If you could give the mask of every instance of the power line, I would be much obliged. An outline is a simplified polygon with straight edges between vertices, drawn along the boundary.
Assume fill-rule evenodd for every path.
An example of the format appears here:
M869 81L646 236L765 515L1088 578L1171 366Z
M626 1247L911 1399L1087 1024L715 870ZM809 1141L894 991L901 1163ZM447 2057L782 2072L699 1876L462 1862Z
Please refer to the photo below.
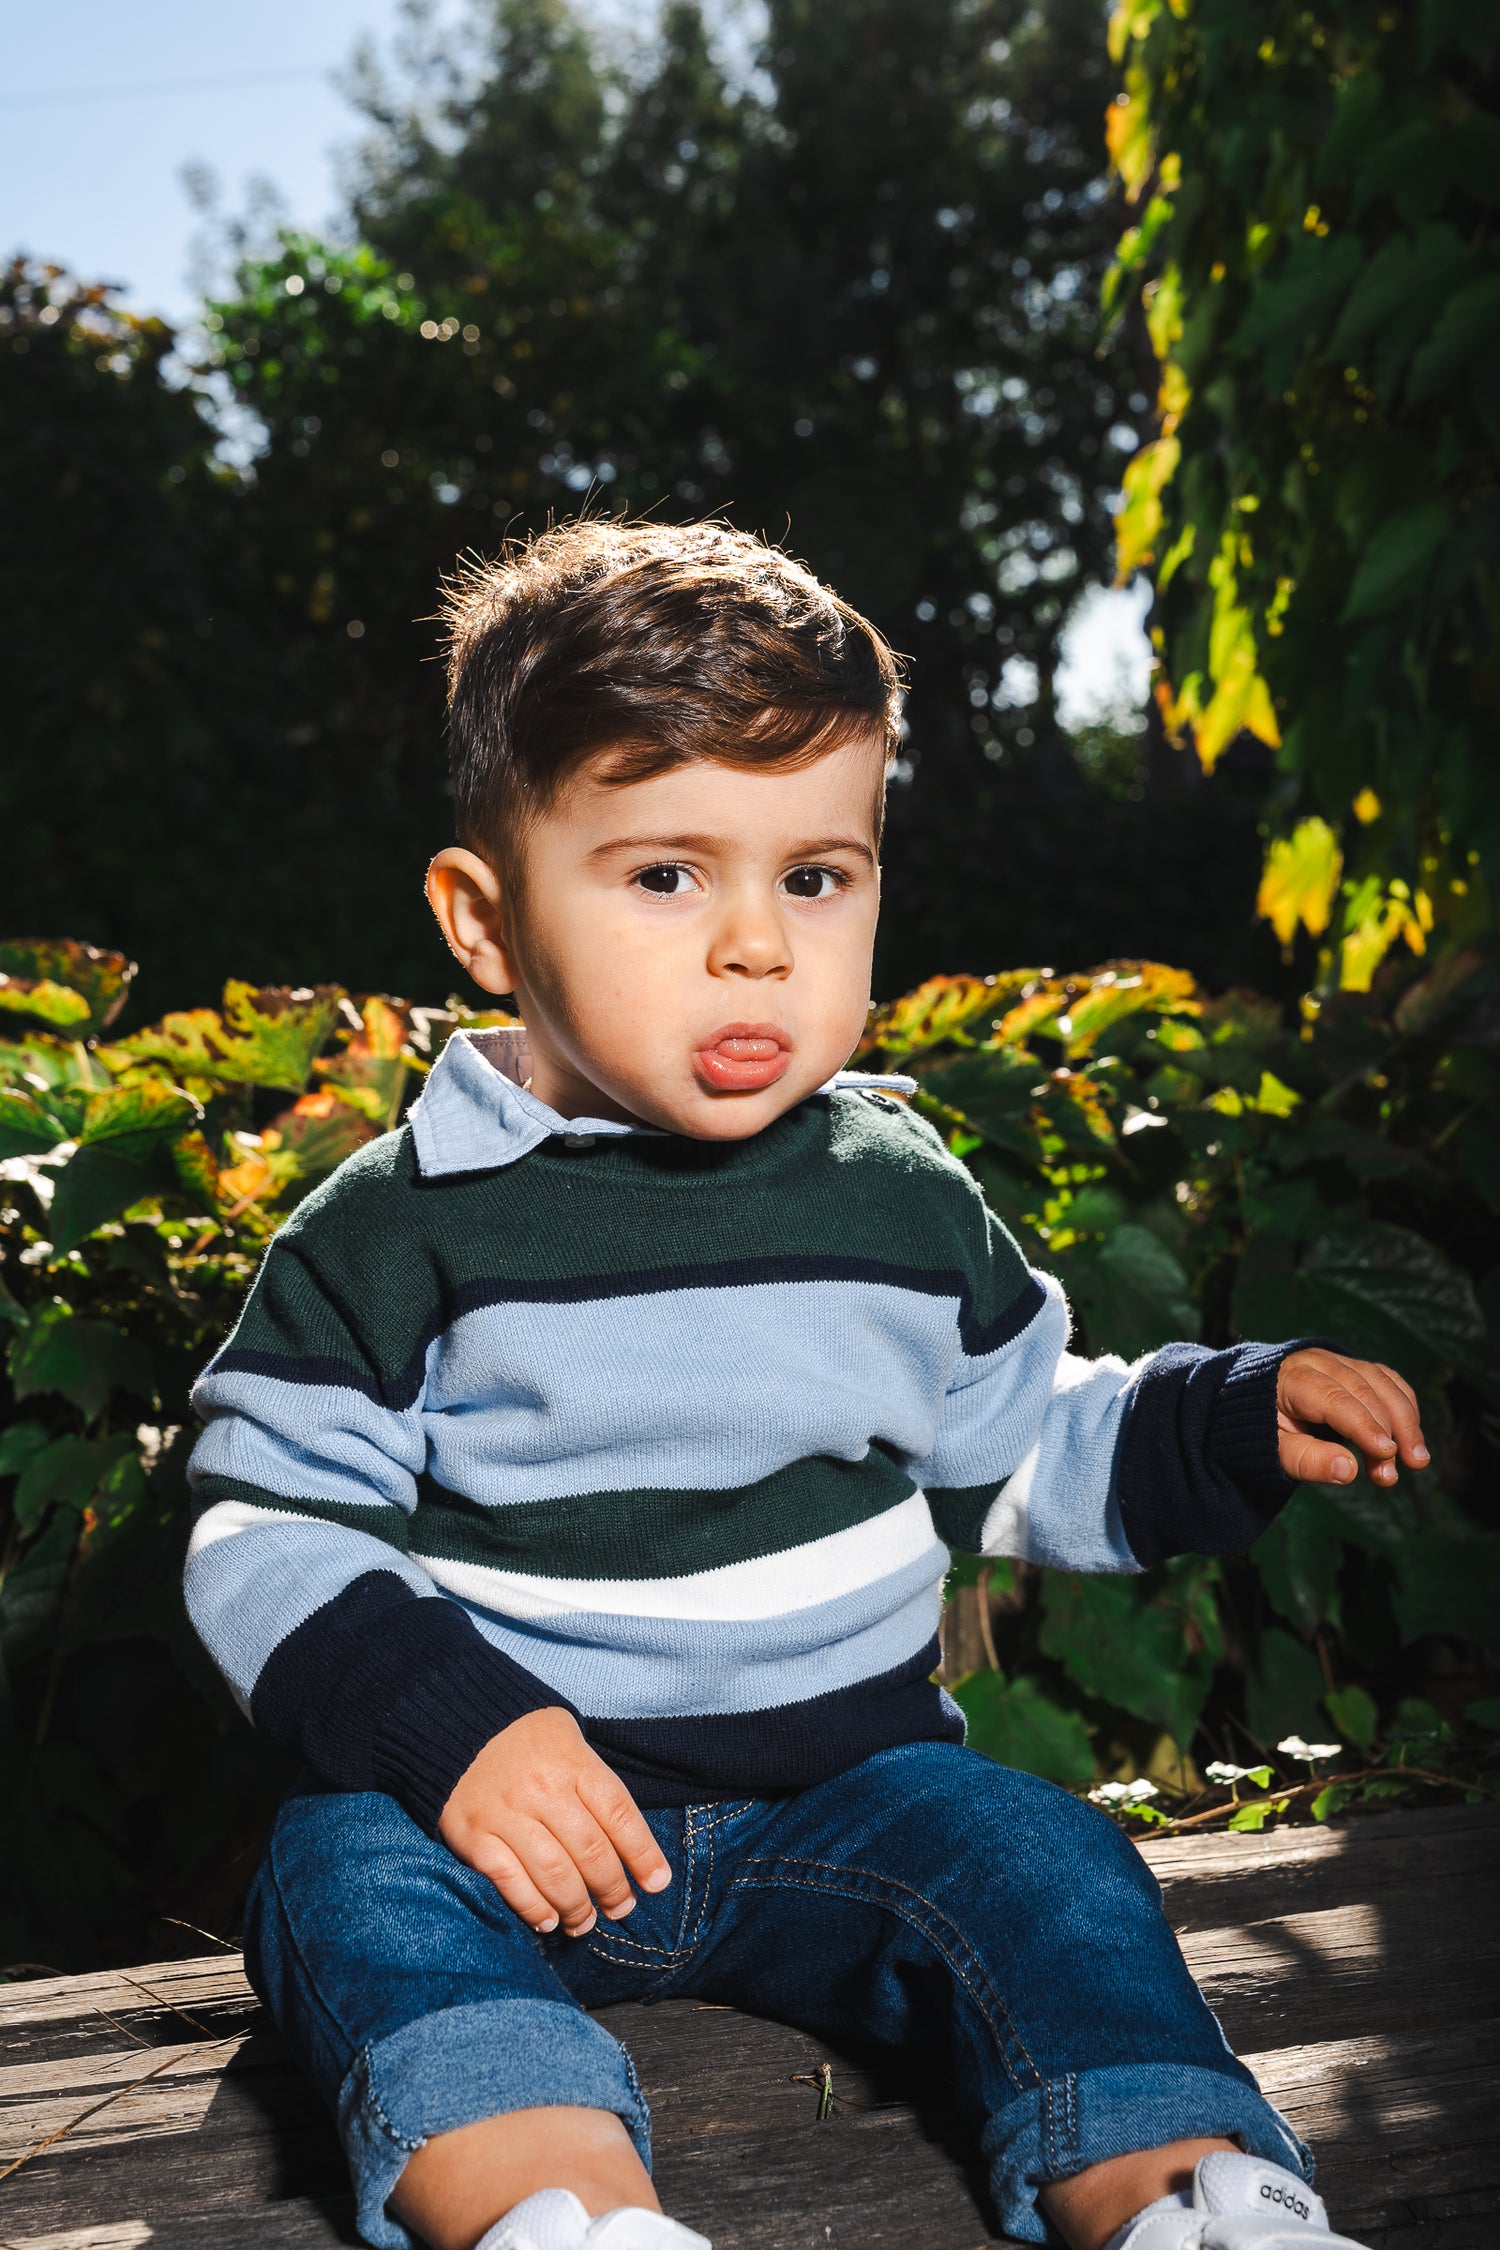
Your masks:
M326 69L300 68L73 89L58 89L18 96L0 97L0 112L14 112L66 105L138 99L189 93L205 93L280 86L328 77Z

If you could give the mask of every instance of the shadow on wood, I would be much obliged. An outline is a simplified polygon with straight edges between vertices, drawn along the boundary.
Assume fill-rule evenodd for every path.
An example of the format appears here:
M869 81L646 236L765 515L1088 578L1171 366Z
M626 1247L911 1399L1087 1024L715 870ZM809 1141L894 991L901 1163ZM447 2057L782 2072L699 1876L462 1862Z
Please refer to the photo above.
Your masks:
M1490 2250L1500 2191L1500 1810L1460 1808L1261 1836L1188 1837L1144 1846L1194 1974L1269 2096L1316 2148L1333 2222L1377 2250ZM302 2250L354 2241L338 2143L248 1989L235 1955L0 1987L0 2166L28 2157L0 2186L0 2250ZM653 2109L657 2179L666 2206L724 2250L978 2250L998 2241L942 2086L902 2084L789 2028L681 2000L604 2010L603 2021L629 2045ZM832 2065L833 2112L819 2120L819 2071Z

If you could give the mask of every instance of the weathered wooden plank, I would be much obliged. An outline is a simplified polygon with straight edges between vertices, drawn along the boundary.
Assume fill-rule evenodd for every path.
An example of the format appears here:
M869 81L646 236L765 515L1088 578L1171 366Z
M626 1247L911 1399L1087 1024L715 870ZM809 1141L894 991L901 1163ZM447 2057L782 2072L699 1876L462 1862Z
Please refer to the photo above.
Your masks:
M1196 1976L1272 2098L1318 2147L1334 2219L1380 2250L1482 2250L1500 2207L1500 1883L1500 1812L1464 1808L1279 1835L1171 1839L1144 1846ZM352 2239L347 2192L334 2135L258 2010L236 1958L221 1957L0 1988L0 2151L17 2153L85 2109L94 2113L0 2187L0 2250L252 2250L327 2250ZM726 2250L854 2250L974 2250L993 2241L937 2088L894 2086L800 2033L684 2000L605 2013L632 2050L655 2117L658 2175L669 2204ZM823 2060L834 2063L836 2114L819 2124L812 2078Z
M1356 1819L1334 1825L1286 1829L1258 1834L1219 1834L1140 1841L1139 1850L1162 1885L1166 1910L1179 1932L1355 1902L1378 1903L1390 1893L1417 1890L1434 1904L1479 1882L1493 1893L1500 1880L1500 1806L1454 1806Z

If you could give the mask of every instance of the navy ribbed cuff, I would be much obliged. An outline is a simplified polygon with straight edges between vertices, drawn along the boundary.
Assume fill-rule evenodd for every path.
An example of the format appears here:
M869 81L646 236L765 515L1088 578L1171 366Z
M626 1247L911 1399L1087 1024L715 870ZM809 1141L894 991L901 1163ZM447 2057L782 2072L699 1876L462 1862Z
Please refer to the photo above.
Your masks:
M395 1797L427 1833L436 1837L442 1810L459 1779L486 1744L511 1723L533 1711L549 1707L572 1708L564 1698L485 1640L465 1614L452 1604L420 1601L415 1606L416 1619L431 1632L426 1612L444 1611L418 1665L400 1687L378 1726L372 1760L376 1786Z

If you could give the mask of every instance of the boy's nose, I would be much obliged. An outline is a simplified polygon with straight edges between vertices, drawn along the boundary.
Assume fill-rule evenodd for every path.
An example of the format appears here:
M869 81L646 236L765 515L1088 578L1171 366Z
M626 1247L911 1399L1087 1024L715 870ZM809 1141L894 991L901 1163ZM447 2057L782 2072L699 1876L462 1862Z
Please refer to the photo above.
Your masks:
M708 965L713 975L759 978L789 975L794 960L781 917L772 910L743 907L722 919L710 949Z

